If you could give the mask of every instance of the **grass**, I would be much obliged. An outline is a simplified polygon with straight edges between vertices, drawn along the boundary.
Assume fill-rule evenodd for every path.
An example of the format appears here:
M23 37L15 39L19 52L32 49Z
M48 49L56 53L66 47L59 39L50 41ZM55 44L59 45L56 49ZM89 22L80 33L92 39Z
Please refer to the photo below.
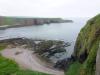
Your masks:
M100 40L100 33L99 35L100 31L100 14L98 15L87 22L86 26L83 28L82 29L79 34L76 42L75 49L74 48L75 52L74 50L74 55L77 56L77 61L80 61L78 60L83 59L79 57L86 52L88 53L86 54L88 54L86 59L82 62L81 67L78 65L79 63L74 62L70 67L68 70L67 74L65 75L95 75L96 65L96 61L97 51L99 46Z
M96 66L95 65L97 52L99 44L99 40L98 39L96 43L95 41L88 56L87 60L84 62L80 71L81 71L80 74L81 75L95 75L95 70Z
M50 75L45 73L35 71L25 70L21 70L17 63L14 61L6 58L0 55L0 75ZM6 46L2 44L2 46L0 43L0 50L3 50Z
M76 62L75 62L72 64L70 66L68 70L65 75L79 75L81 65L78 61Z
M5 58L1 56L0 57L0 75L10 75L14 73L19 70L19 68L17 64L13 61Z
M0 57L0 75L50 75L48 74L39 72L27 70L21 70L17 64L17 63L12 60L5 58L1 56Z

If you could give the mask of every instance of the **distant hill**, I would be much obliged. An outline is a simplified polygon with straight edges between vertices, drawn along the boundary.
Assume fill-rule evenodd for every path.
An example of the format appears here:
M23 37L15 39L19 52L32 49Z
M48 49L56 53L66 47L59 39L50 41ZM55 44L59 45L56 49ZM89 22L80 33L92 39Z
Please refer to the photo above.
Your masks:
M40 25L54 23L61 23L68 22L72 22L72 20L64 20L60 18L35 18L21 17L10 17L4 16L0 16L0 25Z

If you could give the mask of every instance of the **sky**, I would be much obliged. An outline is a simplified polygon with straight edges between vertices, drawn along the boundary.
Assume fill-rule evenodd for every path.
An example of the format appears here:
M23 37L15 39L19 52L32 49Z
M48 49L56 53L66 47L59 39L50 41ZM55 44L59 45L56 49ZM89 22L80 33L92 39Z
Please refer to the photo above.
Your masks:
M96 15L100 13L100 0L0 0L0 15L3 16L22 16L37 17L60 17L64 18L71 17L91 17Z

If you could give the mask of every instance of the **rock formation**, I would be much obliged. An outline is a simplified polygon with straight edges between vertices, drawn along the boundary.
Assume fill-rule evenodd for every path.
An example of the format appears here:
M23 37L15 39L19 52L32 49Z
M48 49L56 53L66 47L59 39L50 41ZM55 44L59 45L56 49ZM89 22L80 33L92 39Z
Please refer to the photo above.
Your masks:
M59 61L59 57L60 59L61 55L60 56L56 56L56 54L61 54L62 53L63 55L64 51L66 54L66 47L70 46L71 44L69 42L65 43L64 41L56 40L36 40L24 38L10 38L12 39L8 39L0 40L0 44L3 44L10 48L10 47L15 48L16 46L19 47L29 48L31 50L35 52L33 53L35 53L40 57L42 57L42 59L47 59L44 61L48 60L48 62L51 61L49 62L55 63L53 62L52 61L50 58L53 57L56 57Z

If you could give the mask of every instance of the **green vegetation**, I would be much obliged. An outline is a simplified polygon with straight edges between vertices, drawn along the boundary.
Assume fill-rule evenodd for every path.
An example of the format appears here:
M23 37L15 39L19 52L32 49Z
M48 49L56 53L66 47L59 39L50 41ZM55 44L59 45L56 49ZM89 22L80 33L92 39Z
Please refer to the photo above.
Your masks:
M0 25L13 25L14 19L10 17L0 17L1 21L0 20Z
M89 54L86 60L82 65L80 72L80 75L95 75L95 64L97 52L98 48L98 44L94 43L94 44L90 52L89 53Z
M99 47L100 39L100 14L95 17L89 20L84 28L81 29L83 30L81 30L77 39L75 47L75 51L73 55L77 60L78 61L81 63L81 67L79 69L79 65L78 67L74 67L75 63L70 66L69 70L68 70L66 75L95 75L96 66L95 68L96 64L96 59L97 51ZM73 70L77 70L80 72L76 74L77 73L73 72ZM77 66L77 63L76 64ZM70 73L71 72L73 73Z
M6 46L5 44L0 44L0 51L4 49Z
M78 62L74 62L70 67L66 73L66 75L79 75L81 64Z
M0 75L50 75L48 74L47 74L39 72L27 70L21 70L17 63L14 61L1 56L0 54ZM0 45L0 50L2 50L6 47L4 45Z
M5 25L12 25L13 23L13 19L9 17L5 17L4 24Z
M49 75L44 73L34 71L26 70L21 70L17 64L17 63L12 60L10 60L1 56L0 57L0 75Z
M10 75L18 71L19 69L19 68L15 62L11 60L5 58L1 56L0 57L0 75Z

